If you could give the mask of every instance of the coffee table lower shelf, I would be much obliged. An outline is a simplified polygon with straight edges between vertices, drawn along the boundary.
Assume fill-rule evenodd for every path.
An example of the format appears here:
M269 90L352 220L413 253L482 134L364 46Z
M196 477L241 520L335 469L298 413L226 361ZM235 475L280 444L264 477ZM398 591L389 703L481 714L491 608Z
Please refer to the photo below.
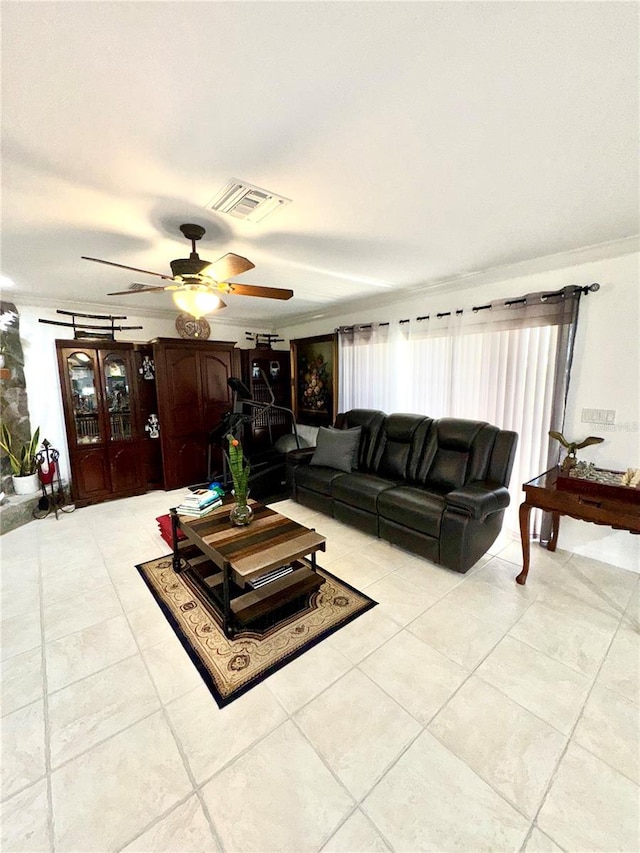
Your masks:
M244 591L232 583L230 606L234 621L238 625L244 627L260 622L260 629L276 622L284 615L284 608L300 600L306 600L309 594L319 588L325 580L304 560L296 560L293 571L256 589L248 588ZM224 609L224 574L204 554L191 557L185 556L185 565L184 569L204 593L222 617Z
M185 574L195 593L204 596L221 618L224 632L231 639L238 629L262 631L305 607L311 593L322 585L324 577L316 572L315 553L327 547L324 536L256 502L252 502L254 516L252 524L247 527L235 527L229 522L228 507L230 500L201 519L189 519L179 516L175 508L171 510L173 538L173 570ZM186 537L183 541L177 541L180 528Z

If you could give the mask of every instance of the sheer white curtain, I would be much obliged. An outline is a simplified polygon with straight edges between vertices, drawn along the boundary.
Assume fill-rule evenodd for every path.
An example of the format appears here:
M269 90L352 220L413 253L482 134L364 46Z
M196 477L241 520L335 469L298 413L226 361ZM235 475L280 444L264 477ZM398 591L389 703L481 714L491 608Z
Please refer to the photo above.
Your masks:
M516 431L519 436L510 488L512 500L505 516L505 527L512 532L518 532L518 507L522 499L522 484L547 468L548 434L551 422L558 325L493 331L471 331L462 323L452 324L450 335L432 336L412 323L408 329L412 369L412 396L409 410L437 417L449 416L486 421L501 428ZM534 520L534 528L539 533L540 513Z
M499 427L517 432L519 437L510 488L512 501L505 518L505 529L518 532L518 508L522 498L522 484L550 467L548 430L561 429L571 353L569 328L575 330L579 289L568 288L560 294L530 294L517 300L496 303L487 311L467 310L408 322L351 327L340 330L340 411L356 408L376 408L386 412L412 412L433 417L458 417L486 421ZM534 531L539 534L542 516L539 512L533 520ZM575 297L575 305L563 304L565 298Z
M402 411L405 395L401 378L407 362L407 337L402 325L396 320L384 325L372 324L364 326L355 326L341 332L339 339L339 411L343 412L355 408L379 409L387 413Z

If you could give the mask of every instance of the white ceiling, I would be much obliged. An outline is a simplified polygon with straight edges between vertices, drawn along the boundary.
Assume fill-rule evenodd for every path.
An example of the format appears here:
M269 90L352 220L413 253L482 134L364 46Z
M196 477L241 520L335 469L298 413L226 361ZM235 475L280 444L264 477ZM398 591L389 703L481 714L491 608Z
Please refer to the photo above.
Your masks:
M466 273L618 239L638 233L638 5L632 2L473 2L20 2L2 3L3 273L17 282L10 299L62 307L71 302L139 313L173 308L169 294L105 297L108 291L126 289L133 280L155 285L159 280L80 260L82 254L169 274L169 260L189 254L178 225L194 221L208 228L198 252L210 261L229 251L251 258L256 267L237 280L295 290L289 302L226 296L225 318L273 324L323 312L342 301L380 296ZM293 203L256 225L206 211L203 206L233 176L293 199Z

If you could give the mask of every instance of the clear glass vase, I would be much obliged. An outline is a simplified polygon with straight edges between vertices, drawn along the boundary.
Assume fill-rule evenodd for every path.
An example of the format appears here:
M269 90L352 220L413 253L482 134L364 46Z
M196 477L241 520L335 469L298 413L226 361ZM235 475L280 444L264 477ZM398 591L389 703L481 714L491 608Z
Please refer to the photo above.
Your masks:
M253 511L251 507L248 503L248 491L245 496L239 497L236 496L236 502L231 508L229 517L232 524L236 526L246 526L251 523L253 516Z

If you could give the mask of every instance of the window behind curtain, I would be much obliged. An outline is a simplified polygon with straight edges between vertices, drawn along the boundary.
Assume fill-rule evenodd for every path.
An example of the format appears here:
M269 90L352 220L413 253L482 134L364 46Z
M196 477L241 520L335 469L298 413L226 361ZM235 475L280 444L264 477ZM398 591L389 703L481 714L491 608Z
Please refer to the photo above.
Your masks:
M494 304L489 312L465 312L422 321L340 329L340 411L363 407L385 411L421 413L435 418L454 417L481 420L518 433L519 439L510 487L511 503L505 517L505 528L514 533L518 532L518 507L522 500L522 484L551 466L548 430L561 429L580 289L567 288L560 295L530 294L518 300ZM533 521L534 531L539 534L543 514L537 512Z

